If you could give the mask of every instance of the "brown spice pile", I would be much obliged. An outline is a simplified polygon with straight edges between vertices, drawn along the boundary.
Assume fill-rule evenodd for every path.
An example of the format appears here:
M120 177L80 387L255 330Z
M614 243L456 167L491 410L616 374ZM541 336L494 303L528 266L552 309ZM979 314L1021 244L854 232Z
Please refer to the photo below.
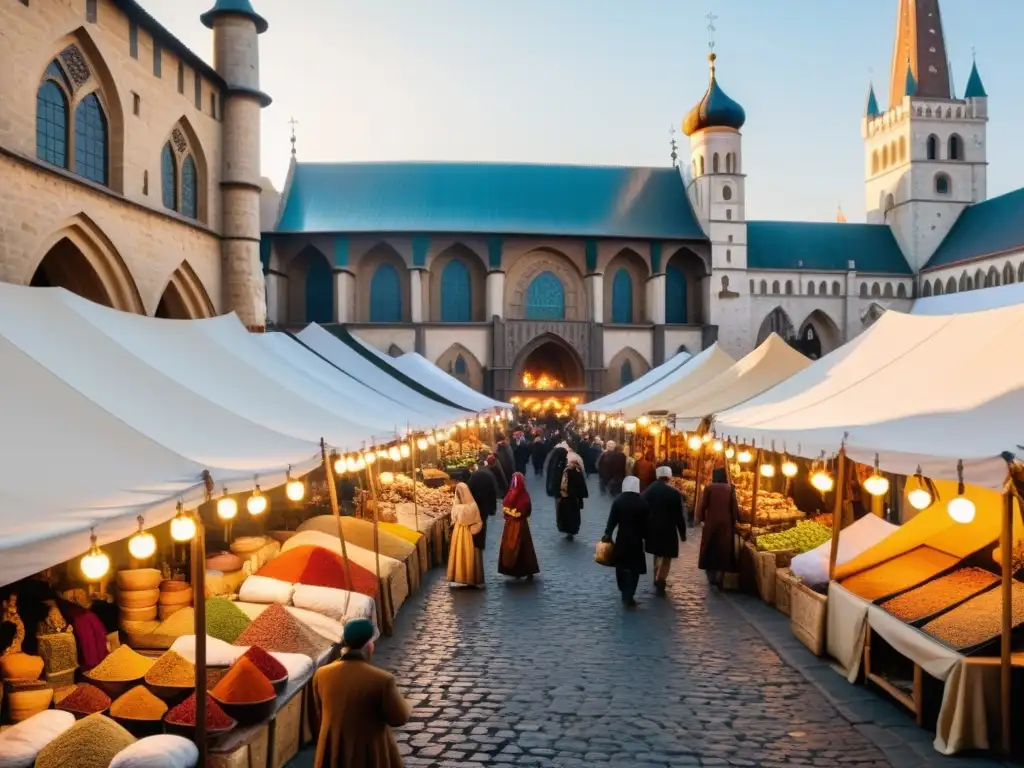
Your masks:
M926 546L922 546L910 551L870 569L854 575L841 582L842 586L858 596L870 601L910 588L927 580L958 562L957 558Z
M134 687L114 701L110 708L110 715L114 717L133 720L152 721L159 721L167 711L167 705L142 685Z
M195 686L195 666L173 650L167 650L156 662L145 676L145 681L151 685L183 687Z
M250 646L257 645L266 650L275 652L303 654L315 659L328 648L328 643L322 638L278 604L272 604L262 613L236 638L235 645L242 646Z
M909 622L924 618L975 595L996 582L998 578L990 572L976 567L962 568L887 601L881 604L881 608L903 621Z
M924 625L922 630L957 650L966 649L978 644L993 640L1001 635L1002 613L1002 589L995 588L969 600L956 608ZM1012 583L1012 626L1016 627L1024 622L1024 585L1014 579Z
M112 704L109 696L97 687L86 683L76 686L74 691L62 699L56 708L70 712L89 715L105 711Z

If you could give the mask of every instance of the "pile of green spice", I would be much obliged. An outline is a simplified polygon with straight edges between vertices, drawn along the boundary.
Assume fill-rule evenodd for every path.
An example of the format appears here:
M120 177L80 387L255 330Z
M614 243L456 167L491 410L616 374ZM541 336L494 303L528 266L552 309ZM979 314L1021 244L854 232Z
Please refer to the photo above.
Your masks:
M175 651L169 650L160 657L146 675L144 680L151 685L161 686L184 687L195 686L195 666Z
M119 719L146 721L159 721L168 710L167 705L142 685L134 687L114 701L110 707L110 715Z
M58 709L78 714L90 715L106 711L111 705L111 699L99 687L86 683L77 685L74 691L62 699L57 706Z
M35 762L35 768L108 768L116 755L135 742L135 738L125 729L109 718L99 714L95 714L82 719L40 751Z
M170 710L165 717L165 721L174 725L187 726L194 726L196 719L196 696L194 692L183 702ZM221 708L211 696L206 694L206 729L218 731L232 727L236 723L233 719L227 716Z
M154 660L141 655L125 645L121 645L117 650L110 654L98 665L88 672L90 678L106 682L123 682L137 680L145 676L154 664Z
M234 643L243 630L251 623L249 617L230 600L218 598L213 598L206 601L206 622L207 634L211 636L229 643Z

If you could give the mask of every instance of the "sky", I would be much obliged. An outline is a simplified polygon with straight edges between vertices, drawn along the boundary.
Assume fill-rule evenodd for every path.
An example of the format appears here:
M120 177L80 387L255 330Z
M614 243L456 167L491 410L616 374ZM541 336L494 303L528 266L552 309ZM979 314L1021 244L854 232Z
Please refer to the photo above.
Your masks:
M656 166L670 165L669 132L701 98L708 85L708 13L714 13L719 86L747 110L743 144L748 219L833 220L840 204L850 221L864 220L864 156L860 131L869 81L873 80L881 105L886 106L898 0L359 0L251 0L271 28L260 38L261 86L275 101L262 115L262 169L279 189L287 175L291 118L295 118L299 161L446 160ZM961 94L969 75L973 47L990 100L988 197L1024 186L1024 160L1015 126L1024 125L1024 99L1017 98L1024 55L1017 32L1024 28L1024 3L1019 0L942 0L943 25L956 89ZM143 0L143 5L187 45L212 63L212 34L197 19L213 0ZM676 132L683 159L688 157L688 139Z

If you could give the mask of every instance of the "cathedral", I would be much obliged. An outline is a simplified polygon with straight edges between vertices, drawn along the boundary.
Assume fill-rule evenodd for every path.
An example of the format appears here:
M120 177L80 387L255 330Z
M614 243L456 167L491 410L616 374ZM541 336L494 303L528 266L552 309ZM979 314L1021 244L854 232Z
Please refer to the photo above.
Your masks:
M888 309L909 310L916 298L1024 281L1024 189L986 199L988 95L975 65L961 94L953 88L938 0L897 0L897 25L886 109L871 87L861 119L867 222L768 222L749 217L743 139L748 115L726 92L729 62L709 56L709 87L681 122L690 146L678 163L663 168L436 162L306 163L293 156L285 184L278 190L260 175L260 109L271 102L259 87L259 36L269 25L248 0L217 0L200 19L214 34L215 63L205 63L133 0L11 0L0 12L0 280L29 285L57 285L123 311L183 319L234 311L250 329L342 324L369 343L394 354L416 351L467 383L506 400L543 376L585 400L617 388L683 349L696 352L714 343L740 357L775 330L810 357L823 355L857 335Z

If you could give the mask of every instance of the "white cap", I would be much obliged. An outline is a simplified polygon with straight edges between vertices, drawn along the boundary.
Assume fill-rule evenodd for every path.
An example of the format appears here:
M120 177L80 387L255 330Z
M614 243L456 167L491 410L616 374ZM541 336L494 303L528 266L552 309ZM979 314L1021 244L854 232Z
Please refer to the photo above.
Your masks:
M640 493L640 480L635 476L628 476L623 479L622 486L622 492L625 493Z
M656 477L661 478L672 478L672 471L670 467L665 465L657 467L656 472Z

